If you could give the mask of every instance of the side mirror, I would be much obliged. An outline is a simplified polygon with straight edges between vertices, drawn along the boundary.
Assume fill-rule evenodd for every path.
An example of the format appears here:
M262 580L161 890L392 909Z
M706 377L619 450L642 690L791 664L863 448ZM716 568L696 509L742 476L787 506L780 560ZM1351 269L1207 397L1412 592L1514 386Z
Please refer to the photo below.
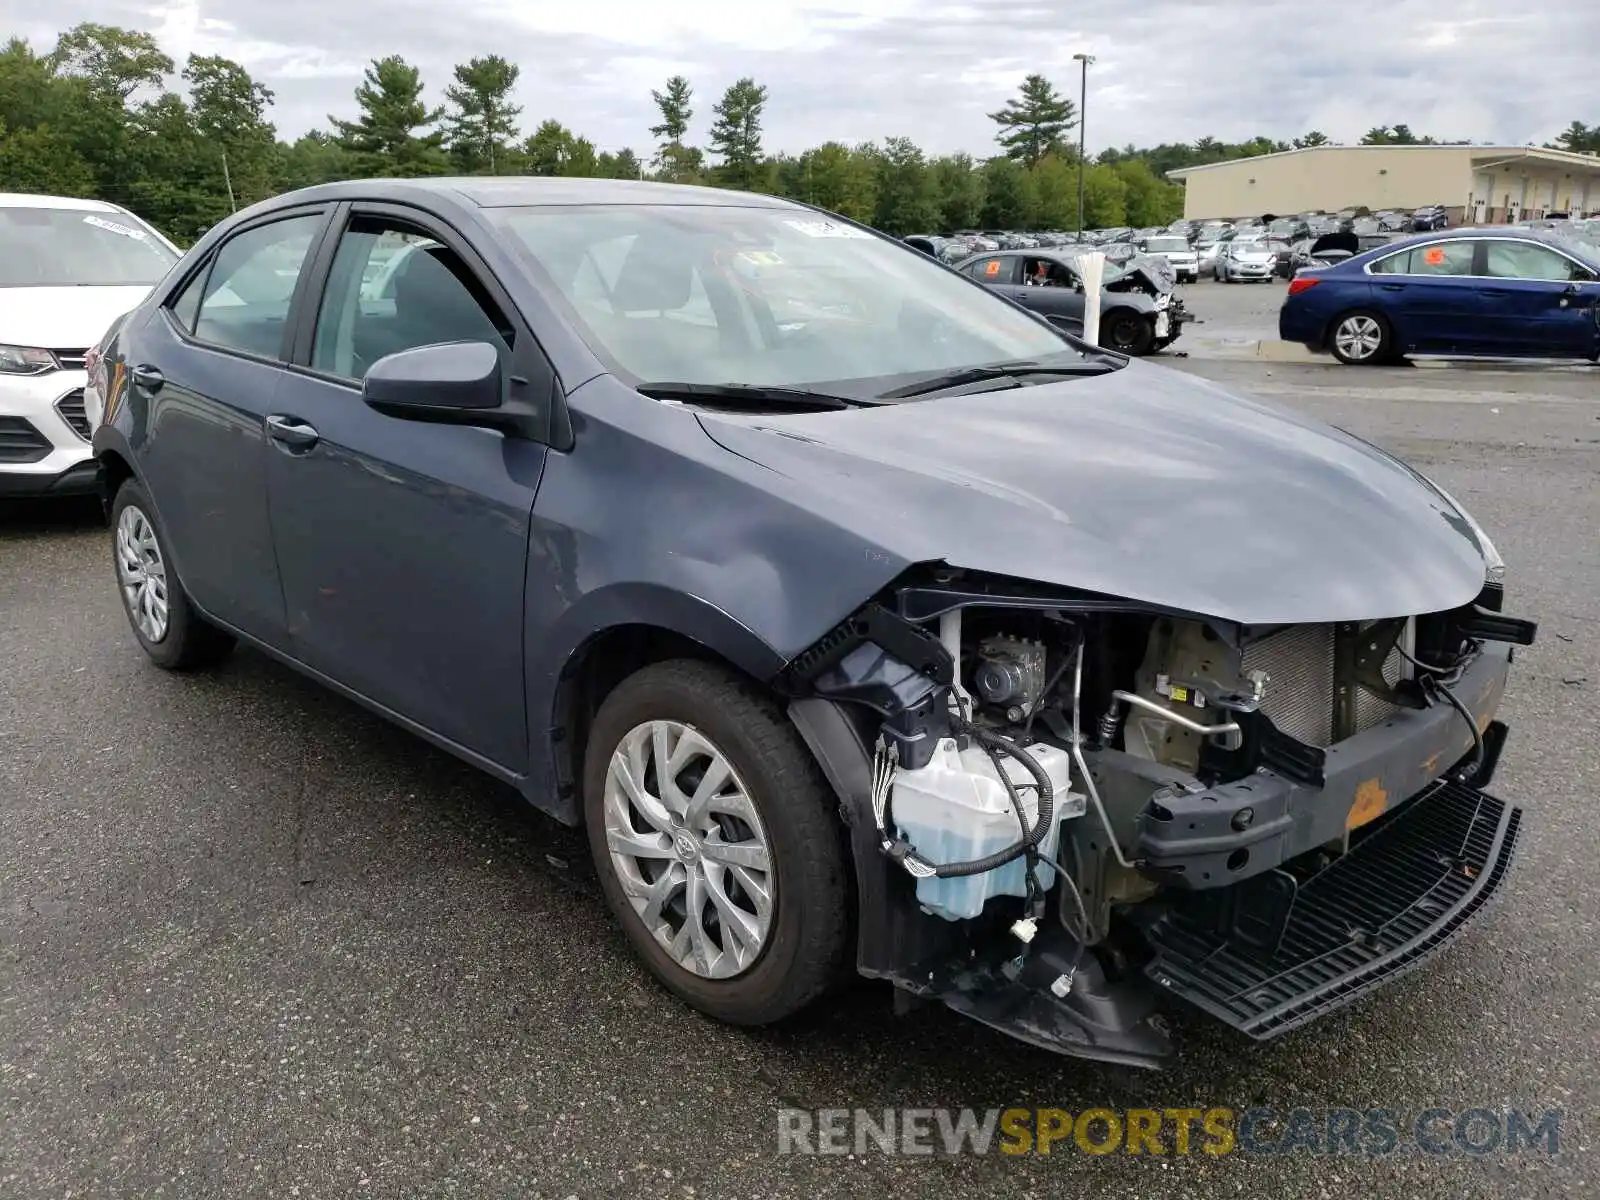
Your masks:
M506 398L505 380L498 349L485 341L432 344L401 351L381 358L368 369L362 388L364 402L373 408L395 417L455 423L471 423L474 417L500 408Z

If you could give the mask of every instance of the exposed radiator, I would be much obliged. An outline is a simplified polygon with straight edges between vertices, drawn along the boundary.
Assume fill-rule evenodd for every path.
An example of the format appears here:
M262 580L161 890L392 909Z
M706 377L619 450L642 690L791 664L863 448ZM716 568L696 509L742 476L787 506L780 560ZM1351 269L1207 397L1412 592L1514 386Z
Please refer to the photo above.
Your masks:
M1334 741L1335 677L1335 630L1332 624L1289 626L1245 645L1242 656L1242 671L1264 670L1269 677L1261 709L1281 731L1313 746L1326 747ZM1356 700L1356 732L1362 732L1384 722L1395 710L1394 706L1360 688ZM1392 685L1402 678L1406 664L1398 649L1391 651L1383 668L1384 679Z

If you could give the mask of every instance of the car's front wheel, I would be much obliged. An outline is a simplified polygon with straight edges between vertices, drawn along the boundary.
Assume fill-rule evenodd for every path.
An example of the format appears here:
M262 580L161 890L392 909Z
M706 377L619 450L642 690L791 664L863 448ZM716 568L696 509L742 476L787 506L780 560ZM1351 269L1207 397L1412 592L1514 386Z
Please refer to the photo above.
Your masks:
M584 772L584 809L590 848L606 898L634 948L659 980L689 1004L720 1020L753 1026L778 1021L804 1008L840 977L846 958L850 920L845 850L836 799L808 750L771 696L723 667L682 659L645 668L618 685L601 706L589 733Z
M1155 337L1151 321L1141 314L1128 310L1114 310L1102 319L1100 342L1102 346L1130 356L1143 356L1151 351Z
M1389 324L1379 313L1363 310L1356 310L1343 315L1335 321L1329 341L1331 352L1338 361L1347 365L1371 365L1384 362L1391 356L1392 336Z
M234 646L233 638L200 618L187 597L147 494L137 479L129 478L119 486L110 513L115 571L123 606L137 640L153 662L168 670L189 670L211 665L225 657Z

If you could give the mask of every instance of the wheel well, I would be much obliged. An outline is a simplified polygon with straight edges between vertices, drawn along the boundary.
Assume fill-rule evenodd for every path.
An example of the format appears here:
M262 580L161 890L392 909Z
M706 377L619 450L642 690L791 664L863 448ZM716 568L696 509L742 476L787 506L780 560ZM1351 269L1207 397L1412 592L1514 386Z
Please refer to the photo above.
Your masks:
M100 473L100 487L103 504L108 512L117 492L126 480L133 477L134 473L127 461L117 451L109 450L99 455Z
M582 808L580 792L589 731L596 713L610 692L631 675L654 663L683 658L712 662L738 671L734 664L701 643L669 629L643 624L615 626L589 639L570 657L557 685L553 729L555 779L560 800L581 822Z

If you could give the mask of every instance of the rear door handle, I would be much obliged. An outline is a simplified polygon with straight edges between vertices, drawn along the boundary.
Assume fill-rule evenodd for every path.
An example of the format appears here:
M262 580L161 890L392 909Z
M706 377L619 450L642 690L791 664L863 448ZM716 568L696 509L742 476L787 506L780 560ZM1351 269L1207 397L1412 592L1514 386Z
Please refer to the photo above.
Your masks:
M1501 297L1508 295L1510 293L1505 289L1494 289L1486 288L1480 290L1480 294L1484 296Z
M131 375L134 383L148 391L154 392L160 389L164 384L164 375L158 368L148 364L139 364L132 369Z
M319 439L319 434L313 426L295 417L281 414L271 414L266 417L266 429L268 436L285 446L297 449L309 448L315 445Z
M1382 290L1396 292L1405 290L1406 285L1398 283L1387 283L1379 285Z

